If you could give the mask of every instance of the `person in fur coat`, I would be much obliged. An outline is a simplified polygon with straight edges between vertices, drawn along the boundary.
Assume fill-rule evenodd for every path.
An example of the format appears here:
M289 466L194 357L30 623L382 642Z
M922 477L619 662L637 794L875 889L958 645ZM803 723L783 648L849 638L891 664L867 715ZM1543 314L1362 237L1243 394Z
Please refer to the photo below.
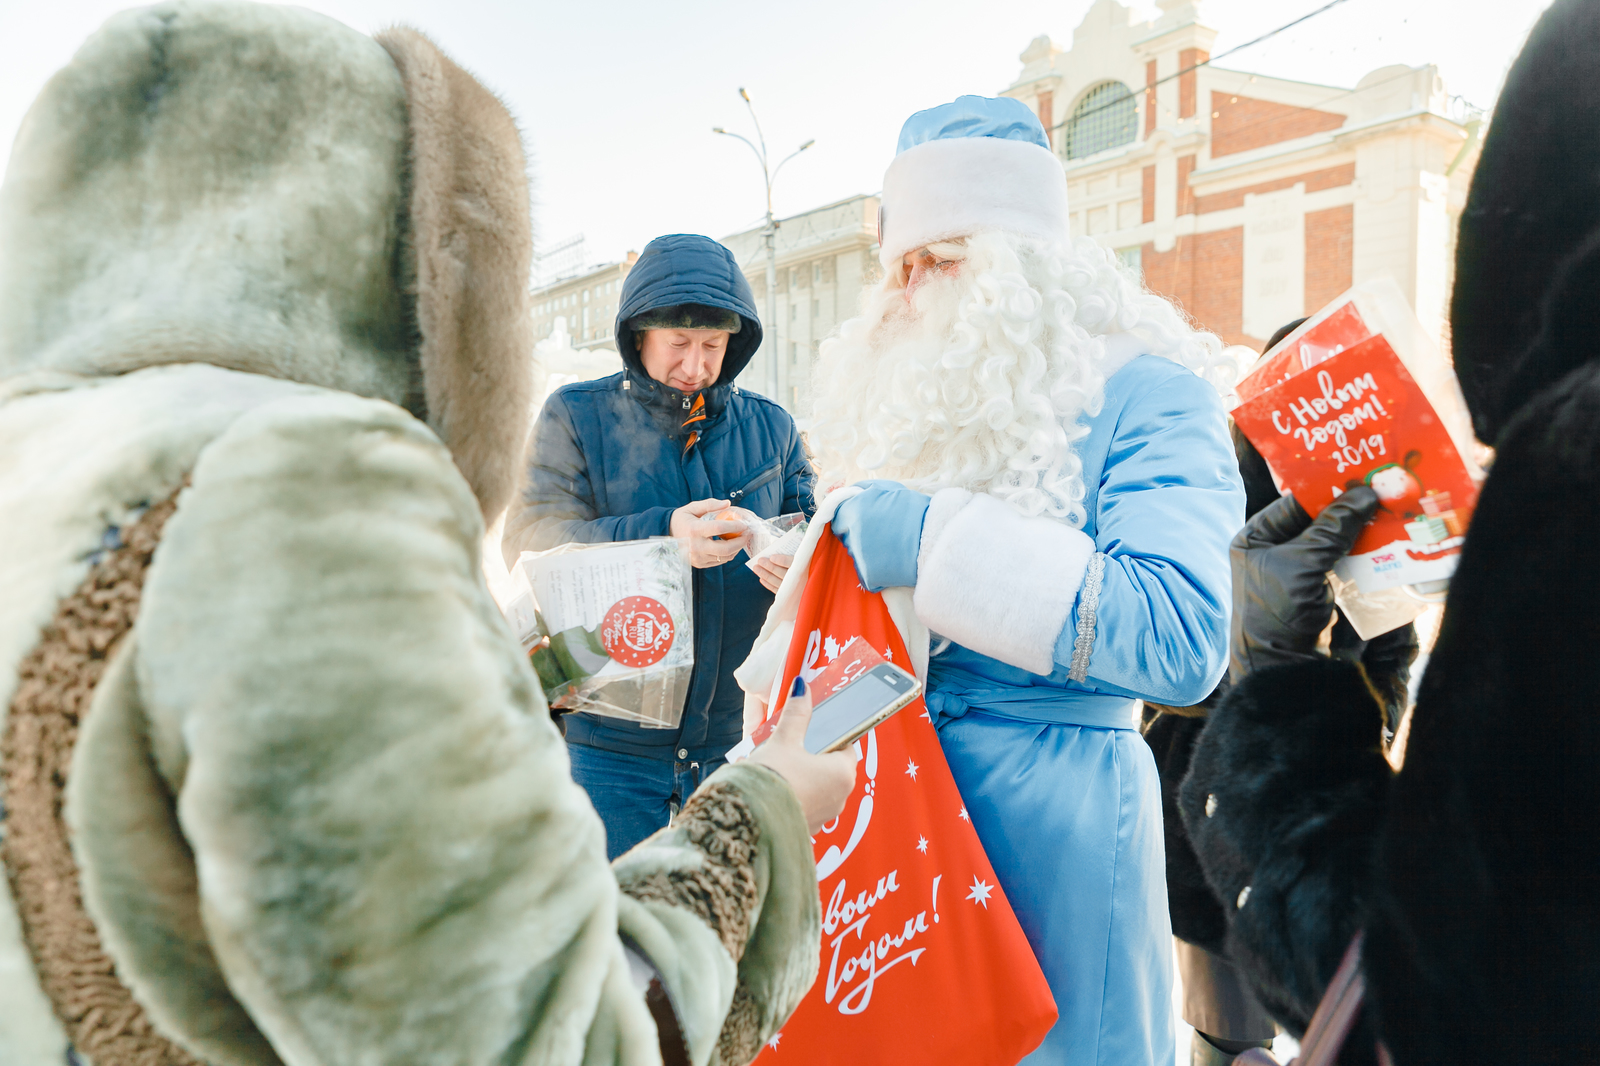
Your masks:
M1228 690L1225 678L1204 702L1190 708L1144 702L1142 732L1155 757L1161 782L1167 890L1182 996L1182 1018L1196 1030L1191 1042L1191 1066L1224 1066L1246 1048L1270 1046L1278 1028L1269 1013L1263 1009L1227 956L1227 915L1223 904L1212 892L1181 817L1179 797L1199 737L1210 713ZM1387 736L1397 728L1406 706L1410 669L1418 648L1416 629L1411 624L1363 642L1347 619L1335 612L1328 651L1335 658L1359 663L1383 704ZM1230 430L1246 494L1247 520L1278 500L1280 495L1265 461L1234 424ZM1266 352L1306 320L1299 319L1283 325L1265 345Z
M833 523L867 589L909 590L918 623L933 634L926 670L926 702L971 820L1051 986L1060 1017L1028 1064L1167 1064L1172 1059L1172 950L1163 875L1160 797L1153 756L1137 732L1137 699L1192 705L1211 692L1225 666L1229 595L1225 545L1242 522L1244 498L1217 389L1230 363L1218 338L1193 330L1168 302L1145 291L1096 242L1069 237L1065 178L1036 117L1018 100L965 97L909 118L884 184L881 248L885 277L840 335L822 348L812 435L824 481L857 481L865 490L839 504Z
M1593 533L1600 521L1600 194L1600 3L1557 0L1540 19L1507 78L1462 217L1451 316L1455 366L1480 439L1496 448L1416 702L1402 769L1392 774L1382 754L1380 709L1359 666L1316 656L1305 635L1328 616L1322 572L1360 529L1354 522L1308 553L1305 514L1289 499L1263 512L1234 546L1238 633L1248 667L1199 740L1180 806L1208 879L1229 912L1229 942L1252 984L1284 1019L1309 1017L1343 952L1359 930L1367 1008L1340 1061L1383 1059L1404 1066L1473 1062L1600 1063L1600 807L1594 799L1600 728L1591 706L1600 678L1593 619L1600 583Z
M486 589L479 561L485 526L507 504L528 426L530 228L525 156L507 109L418 32L396 28L371 39L303 8L180 1L113 17L49 83L23 121L0 191L0 844L0 1062L7 1066L277 1066L741 1063L750 1060L810 986L818 963L819 905L807 829L839 810L853 780L848 756L820 764L789 743L711 777L670 826L610 866L600 820L577 785L534 676Z

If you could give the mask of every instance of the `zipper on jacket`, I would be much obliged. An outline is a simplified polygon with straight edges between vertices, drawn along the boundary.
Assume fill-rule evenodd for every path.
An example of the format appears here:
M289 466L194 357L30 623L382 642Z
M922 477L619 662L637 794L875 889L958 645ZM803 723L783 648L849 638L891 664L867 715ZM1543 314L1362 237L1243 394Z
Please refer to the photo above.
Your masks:
M728 498L730 503L739 499L751 492L762 487L777 477L779 473L779 466L773 466L742 487L729 493Z

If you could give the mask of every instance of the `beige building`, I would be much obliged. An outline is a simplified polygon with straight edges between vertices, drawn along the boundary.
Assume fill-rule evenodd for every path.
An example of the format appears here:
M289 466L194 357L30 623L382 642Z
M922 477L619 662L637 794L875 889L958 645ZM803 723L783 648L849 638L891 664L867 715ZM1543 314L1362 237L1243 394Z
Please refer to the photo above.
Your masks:
M763 321L764 345L739 379L740 386L773 398L798 416L806 412L811 366L819 342L854 313L863 286L877 279L877 196L860 195L781 220L777 235L777 329ZM536 288L532 295L535 338L546 347L558 339L573 351L616 349L614 326L622 285L638 254L630 252L625 261L610 264ZM733 252L751 284L759 317L767 314L766 255L761 226L727 237L721 242ZM772 381L769 352L775 347L779 355L778 379ZM563 318L569 339L557 337Z
M1434 67L1391 66L1370 72L1351 90L1201 65L1207 60L1216 31L1204 24L1198 2L1159 0L1160 18L1143 22L1117 0L1096 0L1065 50L1040 36L1022 54L1023 70L1005 93L1030 105L1042 120L1067 173L1073 232L1092 236L1141 269L1150 288L1176 299L1198 321L1230 342L1260 346L1279 325L1319 308L1353 283L1388 274L1400 285L1430 333L1444 340L1456 226L1477 154L1479 117L1453 104Z
M613 335L615 319L623 281L638 257L637 253L629 252L623 261L603 265L569 277L560 279L535 289L531 295L535 341L549 339L557 328L557 319L564 319L574 349L615 346Z
M878 278L877 222L879 198L875 195L859 195L780 221L777 233L776 325L763 321L764 346L739 379L741 386L773 398L801 420L809 413L810 373L819 342L855 313L862 289ZM764 319L767 313L766 252L761 226L722 239L733 252L751 284L758 312ZM774 346L779 355L777 380L773 381L769 361Z
M1430 333L1445 343L1456 226L1477 157L1480 117L1451 101L1435 67L1390 66L1370 72L1353 88L1316 85L1205 64L1217 31L1204 23L1200 2L1157 0L1160 17L1146 22L1117 0L1096 0L1065 49L1040 36L1021 54L1024 69L1005 91L1037 112L1067 173L1073 233L1092 236L1142 272L1147 283L1228 342L1260 347L1278 326L1317 309L1356 282L1387 275L1399 284ZM860 195L781 220L777 234L776 324L764 322L765 343L739 383L776 400L803 421L809 413L810 375L819 343L856 312L862 290L877 279L877 195ZM548 284L533 292L535 338L549 338L564 317L573 349L614 348L613 326L622 283L638 255ZM765 247L760 226L724 238L750 281L759 315L767 316ZM769 353L779 354L775 381Z

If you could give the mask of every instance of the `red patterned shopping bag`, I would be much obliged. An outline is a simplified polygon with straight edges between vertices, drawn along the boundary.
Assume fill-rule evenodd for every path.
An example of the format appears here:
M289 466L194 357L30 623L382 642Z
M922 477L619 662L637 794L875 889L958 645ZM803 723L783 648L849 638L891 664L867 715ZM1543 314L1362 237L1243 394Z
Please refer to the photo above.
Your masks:
M972 826L921 698L862 738L856 788L841 817L814 838L823 920L820 976L796 1012L756 1059L759 1066L881 1066L900 1063L959 1063L963 1066L1011 1066L1042 1041L1058 1014L1049 989ZM910 669L911 660L881 595L861 589L849 554L830 530L824 530L812 556L783 675L785 693L798 673L813 679L858 636L891 661Z

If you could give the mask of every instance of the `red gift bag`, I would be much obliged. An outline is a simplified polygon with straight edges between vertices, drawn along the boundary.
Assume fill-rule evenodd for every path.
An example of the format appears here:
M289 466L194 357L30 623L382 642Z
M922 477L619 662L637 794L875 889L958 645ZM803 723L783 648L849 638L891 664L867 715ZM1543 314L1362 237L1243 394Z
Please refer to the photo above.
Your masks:
M964 1066L1011 1066L1040 1043L1058 1016L1049 988L972 826L921 698L861 739L856 788L840 817L814 839L823 912L820 976L789 1021L756 1058L761 1066L802 1063L812 1066L882 1066L897 1063L960 1063ZM813 554L783 675L785 693L798 673L814 679L853 638L860 637L890 661L911 670L911 660L881 595L863 591L847 551L830 530L824 530Z

